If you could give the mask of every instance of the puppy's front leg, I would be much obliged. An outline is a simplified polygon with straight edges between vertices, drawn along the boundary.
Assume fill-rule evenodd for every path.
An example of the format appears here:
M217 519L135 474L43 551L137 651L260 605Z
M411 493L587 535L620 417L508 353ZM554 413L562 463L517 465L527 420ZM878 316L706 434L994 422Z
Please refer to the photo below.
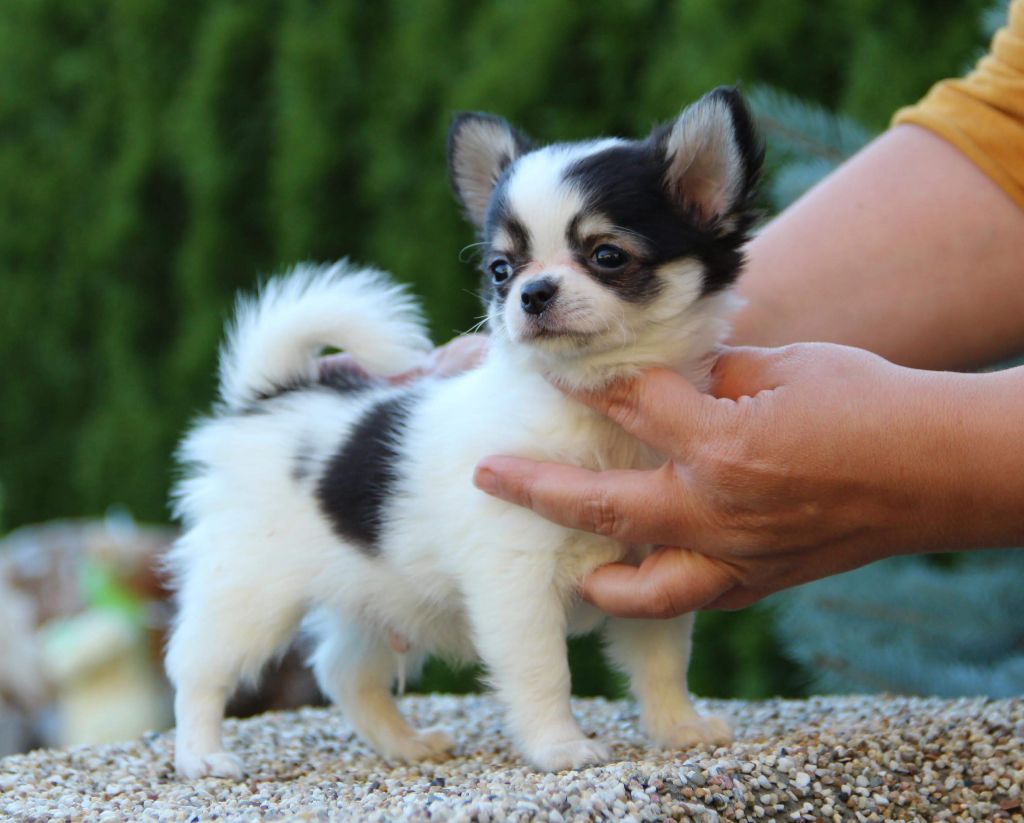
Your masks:
M566 637L566 605L554 582L554 557L526 553L501 556L501 569L478 567L467 590L467 606L479 654L489 670L490 681L506 709L509 729L527 760L541 770L558 771L604 762L610 757L606 746L584 736L571 712Z
M629 675L633 692L639 702L643 723L650 738L664 748L687 748L702 744L725 744L732 738L728 724L722 717L698 715L688 695L686 679L691 647L691 635L695 615L686 614L670 620L642 620L610 619L606 631L607 648L614 663Z

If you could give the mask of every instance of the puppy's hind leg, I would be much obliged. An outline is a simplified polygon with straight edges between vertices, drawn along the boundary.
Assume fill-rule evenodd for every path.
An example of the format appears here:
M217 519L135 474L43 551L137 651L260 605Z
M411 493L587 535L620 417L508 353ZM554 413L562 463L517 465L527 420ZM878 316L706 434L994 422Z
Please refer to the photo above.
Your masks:
M284 646L294 633L302 611L301 603L259 586L211 586L208 575L191 574L179 596L181 610L168 645L166 668L175 690L176 741L175 746L175 765L179 775L191 779L209 776L239 779L244 774L240 760L225 750L221 735L224 707L241 678L255 679L264 663Z
M411 762L427 759L444 759L455 744L448 732L438 728L418 730L409 725L396 706L390 690L396 675L396 655L388 640L375 630L348 622L336 615L323 613L313 623L315 633L321 638L312 660L315 674L321 688L341 709L357 734L371 745L376 752L387 759Z
M694 615L688 614L669 620L638 620L612 619L608 621L606 632L607 647L613 662L630 677L632 690L640 705L642 720L649 737L657 744L666 748L687 748L702 744L723 744L729 742L731 735L728 723L719 716L700 716L693 706L687 690L686 677L690 654Z

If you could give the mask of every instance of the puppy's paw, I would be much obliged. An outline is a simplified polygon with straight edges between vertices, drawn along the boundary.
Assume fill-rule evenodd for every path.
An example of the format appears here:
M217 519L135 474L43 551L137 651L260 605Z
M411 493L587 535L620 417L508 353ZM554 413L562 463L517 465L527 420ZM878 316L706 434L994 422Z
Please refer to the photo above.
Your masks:
M728 722L722 717L713 715L704 717L697 717L674 725L664 731L654 736L657 743L664 748L679 749L684 749L706 744L717 745L725 745L732 741L731 729Z
M610 749L602 743L585 737L534 747L526 756L538 770L555 772L570 769L578 769L606 762L610 759Z
M235 755L223 751L203 754L180 753L176 755L175 766L179 775L186 779L193 780L208 777L226 778L233 780L240 780L243 776L243 770L241 762Z
M443 760L448 758L455 745L455 741L449 733L440 727L434 727L420 731L408 737L392 741L391 745L382 747L381 754L388 758L410 763L425 760Z

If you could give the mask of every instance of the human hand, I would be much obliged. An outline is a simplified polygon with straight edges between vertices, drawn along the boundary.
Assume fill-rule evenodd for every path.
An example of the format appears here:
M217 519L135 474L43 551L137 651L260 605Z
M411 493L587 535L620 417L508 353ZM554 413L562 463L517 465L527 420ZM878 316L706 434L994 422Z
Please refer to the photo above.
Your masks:
M488 346L487 334L476 333L459 336L432 351L424 365L417 369L388 378L390 383L399 384L427 376L449 377L471 369L480 363L486 354ZM319 364L321 376L339 370L359 374L366 377L370 377L351 355L343 353L321 357Z
M956 539L948 527L957 485L957 431L949 426L948 378L961 377L901 368L862 350L826 344L799 344L780 349L731 349L721 355L713 372L713 396L701 394L690 383L668 370L655 369L599 392L574 395L665 455L667 462L655 471L595 471L506 457L488 457L478 465L474 481L481 489L564 525L609 536L626 543L662 546L636 567L614 563L598 569L583 582L583 596L607 612L622 616L667 617L701 608L739 608L783 588L857 567L888 554L951 548Z

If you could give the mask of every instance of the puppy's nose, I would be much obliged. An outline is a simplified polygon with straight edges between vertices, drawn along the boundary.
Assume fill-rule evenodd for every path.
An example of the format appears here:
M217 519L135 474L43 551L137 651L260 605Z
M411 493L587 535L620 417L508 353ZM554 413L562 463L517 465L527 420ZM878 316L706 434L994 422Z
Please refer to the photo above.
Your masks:
M529 314L540 315L554 299L559 288L555 281L547 277L541 277L529 283L521 291L521 301L523 310Z

